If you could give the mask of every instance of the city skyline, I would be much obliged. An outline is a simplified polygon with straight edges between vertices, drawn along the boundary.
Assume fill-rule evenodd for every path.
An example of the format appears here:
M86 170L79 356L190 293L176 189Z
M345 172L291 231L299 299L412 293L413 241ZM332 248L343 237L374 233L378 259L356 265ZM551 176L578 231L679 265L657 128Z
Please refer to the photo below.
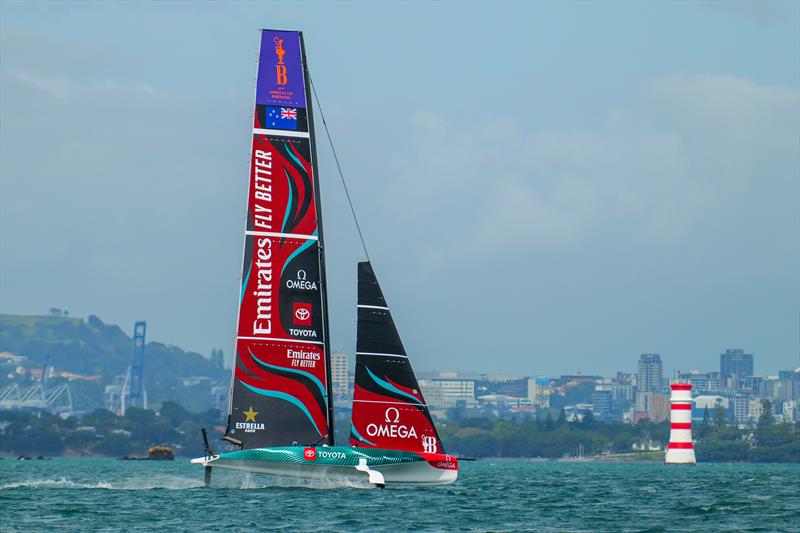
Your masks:
M241 276L242 241L258 27L303 29L310 67L376 273L415 369L452 368L553 373L578 369L609 374L645 352L661 353L667 375L715 357L728 346L741 346L758 357L757 368L770 372L794 365L800 355L800 151L800 59L796 3L774 3L757 15L722 2L585 5L580 18L571 5L558 3L482 4L428 6L425 17L403 4L273 3L268 11L250 3L203 3L186 10L178 3L2 3L0 75L2 158L0 172L0 311L30 315L55 305L81 317L94 314L129 331L136 320L147 320L149 338L206 354L213 348L232 351ZM317 113L319 173L323 207L332 348L351 352L355 336L355 266L363 254ZM59 131L42 149L41 126L58 123Z

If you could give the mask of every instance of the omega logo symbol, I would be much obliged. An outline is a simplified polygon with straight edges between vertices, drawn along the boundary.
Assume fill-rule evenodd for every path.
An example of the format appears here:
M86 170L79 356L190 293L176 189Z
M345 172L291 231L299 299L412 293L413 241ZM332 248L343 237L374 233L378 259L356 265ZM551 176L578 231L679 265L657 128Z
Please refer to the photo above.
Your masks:
M390 423L395 423L399 422L400 415L398 409L393 407L389 407L385 412L385 422Z
M405 439L410 438L417 439L417 434L416 430L413 426L408 426L404 424L398 424L400 420L400 413L398 409L394 407L390 407L385 410L384 417L385 424L369 423L366 427L367 435L374 437L383 437L392 439L399 438Z
M300 270L297 271L297 279L303 281L307 279L307 275L305 270L300 269Z

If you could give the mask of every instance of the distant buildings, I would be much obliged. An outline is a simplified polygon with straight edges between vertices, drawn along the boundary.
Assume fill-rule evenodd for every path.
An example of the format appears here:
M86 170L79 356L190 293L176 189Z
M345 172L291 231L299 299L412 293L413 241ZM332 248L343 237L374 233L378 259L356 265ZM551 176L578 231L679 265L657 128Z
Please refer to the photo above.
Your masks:
M710 421L715 416L715 412L719 408L723 409L726 414L726 418L728 418L727 414L729 410L731 401L727 398L719 395L701 395L694 397L693 412L693 419L703 420L706 412L708 412Z
M495 418L529 417L557 419L562 409L567 420L582 420L588 410L598 420L636 422L646 420L661 422L669 417L669 399L661 354L645 353L638 356L635 372L617 372L613 378L579 372L553 377L535 376L525 377L494 373L429 372L419 374L418 384L434 417L455 419L477 417ZM692 416L699 422L707 412L713 422L720 416L726 422L734 421L742 426L755 424L764 411L764 400L770 400L776 421L796 422L800 414L800 369L780 371L777 376L753 376L753 356L740 349L729 349L720 355L720 370L677 372L677 379L692 384L695 395ZM82 376L48 367L44 380L41 366L32 364L24 356L0 351L0 377L9 382L0 387L0 408L48 410L52 412L62 408L46 401L44 391L58 392L57 386L77 381L102 381L100 376ZM341 417L349 413L352 399L352 371L348 354L337 352L331 354L331 385L337 412ZM176 377L177 390L196 389L206 396L211 406L226 413L228 406L228 384L205 376ZM124 410L130 372L119 375L112 383L105 382L105 406L112 412ZM222 351L215 349L210 356L214 365L219 366L224 358ZM65 391L61 398L70 397Z
M659 354L650 353L641 354L638 362L637 383L637 390L635 406L635 411L641 413L647 413L646 416L650 419L650 413L660 413L660 398L654 400L655 396L663 393L664 386L663 373L663 364ZM652 402L657 403L651 407Z
M798 421L800 414L800 403L796 400L791 400L793 401L783 402L781 410L781 415L783 422L788 423L792 423Z
M653 422L658 423L667 419L670 414L670 395L659 393L648 393L647 412L648 418Z
M728 349L720 355L720 376L724 387L736 388L736 381L753 376L753 354L747 354L741 349Z
M719 372L699 372L694 370L690 372L678 372L678 380L692 384L692 388L693 392L710 392L720 390L720 376Z
M527 381L527 398L532 401L534 407L546 409L550 407L550 379L540 376L529 377Z
M475 381L468 379L459 379L455 378L451 379L443 378L433 380L436 385L441 391L441 407L446 409L458 406L461 401L465 407L475 402Z
M347 396L349 390L348 367L348 358L347 354L339 352L334 352L331 356L331 377L333 394L340 396Z
M592 410L595 417L602 420L609 418L612 410L613 402L613 395L610 385L597 385L592 394Z
M660 355L652 353L650 354L641 354L638 364L637 387L639 393L658 393L662 392L664 388L663 373L663 366Z

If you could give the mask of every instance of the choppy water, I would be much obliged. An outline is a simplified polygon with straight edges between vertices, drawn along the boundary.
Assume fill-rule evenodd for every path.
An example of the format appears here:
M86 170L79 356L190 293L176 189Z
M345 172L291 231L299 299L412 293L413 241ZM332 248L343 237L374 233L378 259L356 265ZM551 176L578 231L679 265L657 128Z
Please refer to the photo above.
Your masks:
M0 531L209 531L213 530L244 531L265 530L304 531L393 531L414 530L443 531L623 531L636 532L775 531L800 532L800 465L738 465L702 464L695 467L671 467L661 464L557 463L488 460L462 464L459 482L450 486L376 489L366 486L340 486L215 471L213 489L202 488L202 469L183 460L172 462L135 462L93 459L55 459L47 461L19 461L8 459L0 460Z

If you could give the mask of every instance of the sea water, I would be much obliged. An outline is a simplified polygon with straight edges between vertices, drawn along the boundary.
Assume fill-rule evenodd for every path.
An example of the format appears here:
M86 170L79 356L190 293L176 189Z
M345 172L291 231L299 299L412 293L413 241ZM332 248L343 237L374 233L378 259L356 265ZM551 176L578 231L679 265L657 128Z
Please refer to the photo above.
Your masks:
M105 459L57 459L24 461L0 459L0 531L258 531L511 531L642 532L773 531L800 532L800 465L704 464L693 466L671 466L658 463L544 462L489 460L462 463L458 482L444 486L391 486L382 491L364 483L341 483L283 479L214 470L212 489L203 488L203 469L182 458L173 462L124 461Z

